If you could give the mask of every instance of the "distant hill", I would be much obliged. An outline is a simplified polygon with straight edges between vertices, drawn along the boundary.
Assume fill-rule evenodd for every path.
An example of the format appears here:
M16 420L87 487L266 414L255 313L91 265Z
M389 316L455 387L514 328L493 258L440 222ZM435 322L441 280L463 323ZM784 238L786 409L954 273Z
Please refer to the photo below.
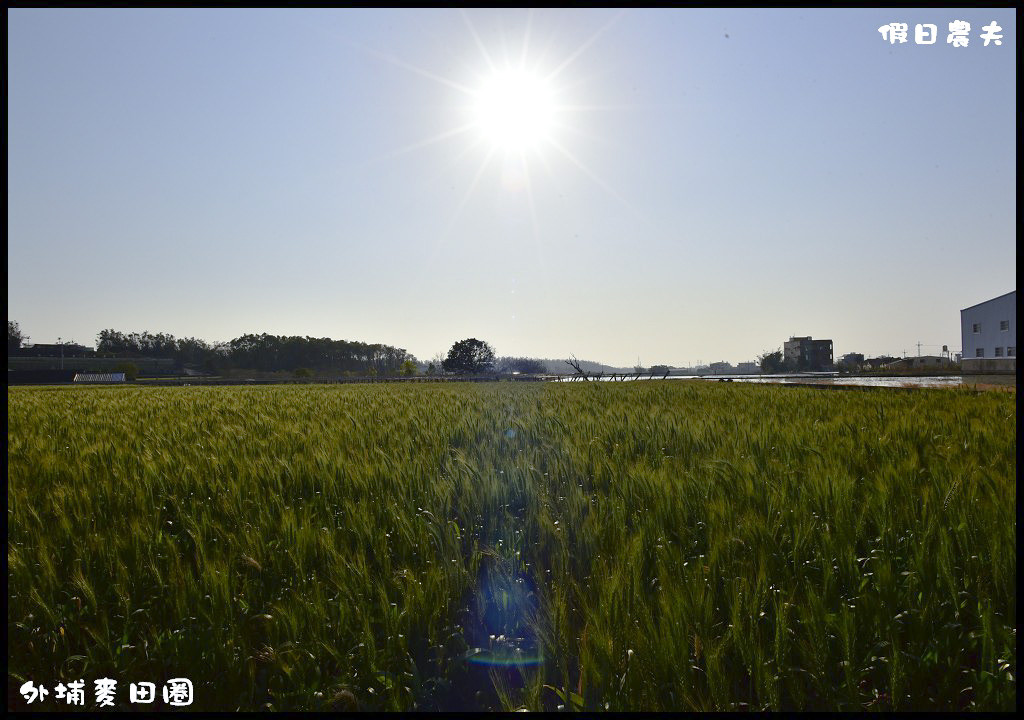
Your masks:
M583 360L579 360L580 367L587 373L615 373L634 372L634 367L614 367L593 361ZM539 359L546 367L548 372L554 374L573 374L575 371L571 366L567 364L566 359Z

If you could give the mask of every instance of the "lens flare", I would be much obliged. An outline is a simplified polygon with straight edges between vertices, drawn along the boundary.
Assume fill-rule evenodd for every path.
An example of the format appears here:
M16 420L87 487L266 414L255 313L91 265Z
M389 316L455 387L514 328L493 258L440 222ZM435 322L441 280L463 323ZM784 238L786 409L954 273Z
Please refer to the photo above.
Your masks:
M499 667L513 667L539 665L544 663L544 659L538 648L527 652L520 648L508 647L490 649L482 648L473 648L467 654L467 660L471 663L481 665Z

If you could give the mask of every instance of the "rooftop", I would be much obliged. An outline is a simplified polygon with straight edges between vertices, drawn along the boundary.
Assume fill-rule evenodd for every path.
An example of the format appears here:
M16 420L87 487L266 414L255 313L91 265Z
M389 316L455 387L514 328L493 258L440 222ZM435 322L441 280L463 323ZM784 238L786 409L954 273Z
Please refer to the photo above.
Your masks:
M995 301L1006 297L1015 294L1016 290L1014 290L1009 292L991 299L981 302L975 304L962 309L961 312Z

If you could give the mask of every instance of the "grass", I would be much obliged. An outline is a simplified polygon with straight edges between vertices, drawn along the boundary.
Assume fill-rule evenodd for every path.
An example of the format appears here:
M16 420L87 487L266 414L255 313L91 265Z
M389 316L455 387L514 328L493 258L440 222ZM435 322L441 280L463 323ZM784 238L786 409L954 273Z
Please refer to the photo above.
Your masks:
M196 685L193 709L660 710L796 709L855 710L1010 710L1016 705L1016 409L1013 395L952 390L845 390L670 381L641 383L8 389L8 697L19 708L21 682L118 679L118 706L127 707L127 683L187 676Z

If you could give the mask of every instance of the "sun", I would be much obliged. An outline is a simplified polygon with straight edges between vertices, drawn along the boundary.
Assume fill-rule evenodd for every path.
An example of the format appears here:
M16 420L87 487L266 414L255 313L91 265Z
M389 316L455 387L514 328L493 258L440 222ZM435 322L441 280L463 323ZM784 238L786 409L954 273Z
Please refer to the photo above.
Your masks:
M535 149L551 137L552 131L555 127L557 106L554 91L550 84L543 76L525 69L514 68L495 71L483 81L473 97L472 110L472 122L486 142L490 143L493 149L511 152Z
M631 106L596 104L585 94L590 81L580 67L579 59L628 12L623 9L576 46L559 50L559 39L542 28L540 34L532 25L532 12L527 14L521 42L512 41L503 27L488 25L502 36L500 42L478 32L466 11L459 11L480 57L471 51L462 63L462 71L455 75L441 74L391 55L367 49L372 55L447 88L448 97L452 103L436 133L384 154L382 160L459 139L465 141L462 149L452 153L445 169L476 159L480 162L465 185L444 235L449 233L462 212L483 184L487 171L499 167L501 182L496 186L527 200L535 238L539 237L538 216L533 196L545 179L554 180L569 164L634 213L635 209L579 157L574 142L580 138L601 139L586 129L586 115L591 112ZM537 169L547 172L545 177L538 177Z

